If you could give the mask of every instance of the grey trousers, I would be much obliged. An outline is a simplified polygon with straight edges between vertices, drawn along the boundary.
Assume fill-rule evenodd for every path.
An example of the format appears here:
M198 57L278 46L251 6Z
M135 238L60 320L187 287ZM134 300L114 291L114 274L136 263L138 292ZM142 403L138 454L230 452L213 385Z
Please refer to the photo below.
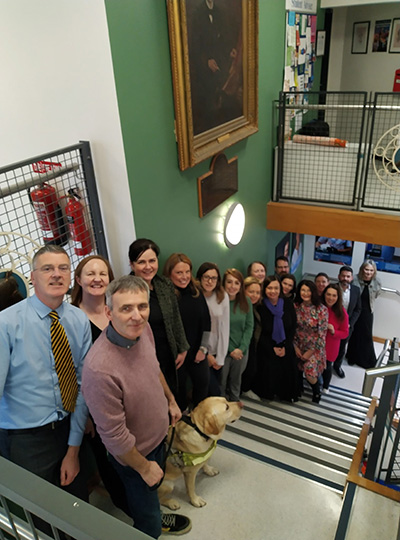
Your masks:
M241 360L234 360L230 355L226 356L223 368L222 369L221 394L231 401L240 401L241 385L241 378L247 364L248 358L248 353L247 351Z

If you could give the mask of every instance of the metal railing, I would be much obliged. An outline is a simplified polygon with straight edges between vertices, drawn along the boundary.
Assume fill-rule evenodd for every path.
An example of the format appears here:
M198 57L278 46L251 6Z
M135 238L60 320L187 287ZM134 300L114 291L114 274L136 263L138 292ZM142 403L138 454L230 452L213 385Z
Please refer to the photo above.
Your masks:
M55 539L65 538L66 534L77 540L109 540L113 539L130 540L148 540L150 537L127 524L92 506L5 459L0 456L0 540L11 537L22 540L48 540L49 536L40 531L35 524L35 516L49 524ZM15 506L19 507L17 516Z
M399 168L400 146L395 129L400 123L400 93L335 92L281 92L278 105L277 128L277 145L275 157L275 174L272 200L338 207L363 211L376 211L395 213L400 212L400 177Z
M380 479L382 473L386 468L385 462L387 459L388 448L390 450L389 444L393 422L393 418L396 411L396 404L400 387L400 375L399 346L398 339L394 337L390 350L388 363L386 365L366 370L364 380L362 394L369 397L372 393L373 385L377 377L383 377L384 380L373 430L371 442L368 453L368 458L365 476L367 479L375 481Z

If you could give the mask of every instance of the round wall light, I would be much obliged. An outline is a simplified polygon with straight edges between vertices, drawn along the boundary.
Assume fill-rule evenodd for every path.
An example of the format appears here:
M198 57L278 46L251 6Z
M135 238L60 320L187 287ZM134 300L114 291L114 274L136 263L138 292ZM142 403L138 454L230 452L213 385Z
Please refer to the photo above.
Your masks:
M245 224L245 213L242 204L235 202L230 207L227 213L225 218L224 233L224 240L227 247L231 248L239 244L242 238L244 232Z

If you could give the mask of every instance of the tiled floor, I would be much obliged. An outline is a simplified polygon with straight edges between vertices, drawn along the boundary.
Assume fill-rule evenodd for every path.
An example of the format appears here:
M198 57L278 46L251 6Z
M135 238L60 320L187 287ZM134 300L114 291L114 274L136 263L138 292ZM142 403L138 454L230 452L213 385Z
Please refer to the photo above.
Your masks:
M341 495L326 487L321 486L285 471L238 454L222 447L218 447L212 459L212 464L220 469L220 475L211 478L199 473L197 484L197 493L207 500L207 505L202 508L194 508L188 501L183 482L179 481L175 489L174 496L182 503L179 511L192 519L192 531L184 536L187 540L202 540L208 537L218 540L277 540L294 538L298 540L330 540L334 538L342 503ZM361 392L364 375L364 370L355 366L348 366L346 362L343 366L346 376L344 380L334 376L331 384L357 392ZM94 492L92 496L93 503L116 516L124 519L122 513L114 509L109 499ZM378 380L375 386L373 395L379 395L382 382ZM377 345L377 353L381 350L382 346ZM373 509L374 502L370 502Z

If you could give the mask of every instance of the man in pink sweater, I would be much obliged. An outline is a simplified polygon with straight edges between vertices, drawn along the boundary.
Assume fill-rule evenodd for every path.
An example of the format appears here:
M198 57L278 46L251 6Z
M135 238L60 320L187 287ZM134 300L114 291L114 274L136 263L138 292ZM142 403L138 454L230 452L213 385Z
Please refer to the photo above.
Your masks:
M181 413L160 369L156 356L153 335L148 323L149 311L149 290L147 284L139 277L125 276L109 284L106 293L106 314L111 322L98 338L86 357L82 378L82 391L103 442L110 455L110 459L124 483L130 512L134 522L134 527L157 539L161 533L182 534L190 530L192 524L186 517L175 514L161 514L157 493L155 487L162 479L166 436L170 417L172 426L180 419Z

